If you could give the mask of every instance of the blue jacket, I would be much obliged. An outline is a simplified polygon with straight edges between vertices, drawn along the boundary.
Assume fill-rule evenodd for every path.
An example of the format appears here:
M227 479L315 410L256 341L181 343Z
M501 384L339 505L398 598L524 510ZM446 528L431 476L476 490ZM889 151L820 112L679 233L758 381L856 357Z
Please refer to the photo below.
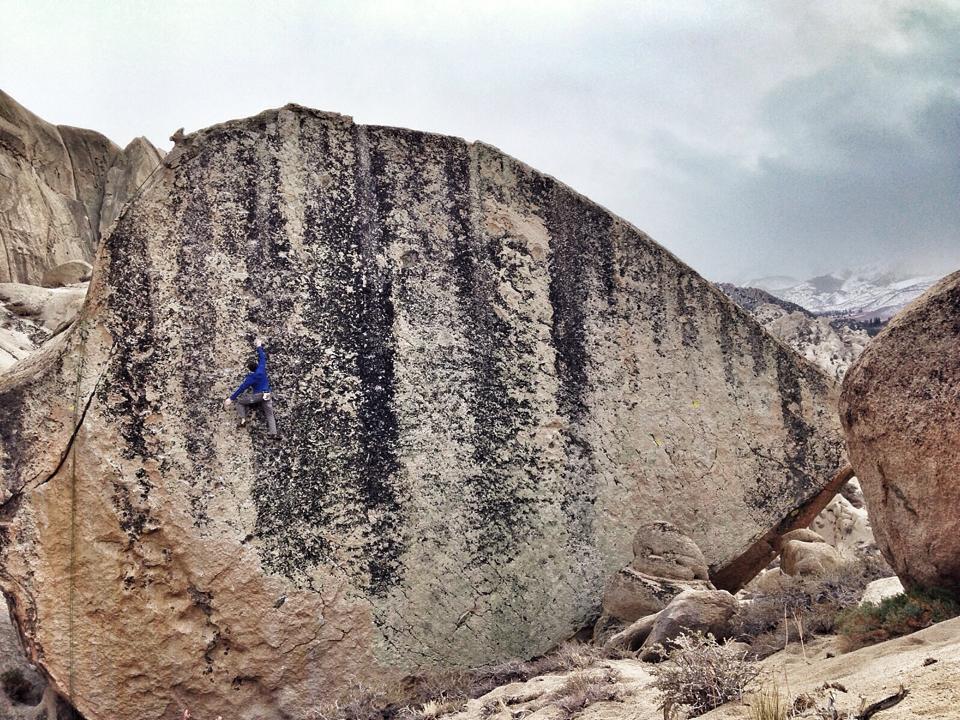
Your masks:
M231 400L235 400L241 393L249 388L255 393L263 393L272 392L266 370L266 354L262 347L257 347L259 361L257 369L253 372L249 373L241 384L234 393L230 396Z

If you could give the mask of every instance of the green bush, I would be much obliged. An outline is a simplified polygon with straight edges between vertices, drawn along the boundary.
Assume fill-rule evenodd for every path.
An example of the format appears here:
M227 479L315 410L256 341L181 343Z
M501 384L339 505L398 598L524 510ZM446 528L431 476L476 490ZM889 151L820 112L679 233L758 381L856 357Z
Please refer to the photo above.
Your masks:
M869 603L840 612L837 623L840 633L847 638L853 648L862 647L884 641L891 638L909 634L943 621L960 615L960 601L950 592L940 589L912 590L883 600L879 604Z

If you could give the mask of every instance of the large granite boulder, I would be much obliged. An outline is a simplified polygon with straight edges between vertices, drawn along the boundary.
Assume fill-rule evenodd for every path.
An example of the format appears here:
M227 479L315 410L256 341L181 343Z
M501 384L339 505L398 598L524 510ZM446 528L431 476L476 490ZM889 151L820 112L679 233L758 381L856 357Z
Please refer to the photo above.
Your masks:
M700 548L712 576L729 568L760 538L805 516L798 508L827 501L821 493L841 459L835 383L771 337L714 287L638 230L556 181L484 144L393 128L358 126L346 117L291 106L182 137L102 243L81 319L0 380L0 467L3 473L0 578L33 659L88 720L175 717L185 703L199 717L297 717L356 683L386 680L423 668L473 665L541 654L595 620L606 581L632 559L635 529L658 520L673 523ZM281 437L271 442L256 422L242 429L220 403L240 378L255 335L265 337Z
M140 138L123 151L103 135L93 131L50 124L29 111L0 90L0 282L39 284L47 270L72 260L91 260L102 232L114 220L120 209L157 165L161 154L146 141Z
M850 458L864 493L876 542L896 573L907 587L950 587L960 593L960 389L960 271L945 278L904 310L872 341L844 379L840 408Z

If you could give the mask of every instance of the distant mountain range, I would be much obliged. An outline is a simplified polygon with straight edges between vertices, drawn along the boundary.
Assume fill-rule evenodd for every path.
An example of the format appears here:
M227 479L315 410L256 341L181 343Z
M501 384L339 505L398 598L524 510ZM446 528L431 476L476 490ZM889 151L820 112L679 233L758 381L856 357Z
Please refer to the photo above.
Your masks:
M823 275L802 281L788 276L773 276L754 279L747 284L751 288L759 288L781 299L800 306L816 314L866 321L878 318L884 321L888 320L906 305L924 292L939 279L934 276L905 276L890 271L862 270Z

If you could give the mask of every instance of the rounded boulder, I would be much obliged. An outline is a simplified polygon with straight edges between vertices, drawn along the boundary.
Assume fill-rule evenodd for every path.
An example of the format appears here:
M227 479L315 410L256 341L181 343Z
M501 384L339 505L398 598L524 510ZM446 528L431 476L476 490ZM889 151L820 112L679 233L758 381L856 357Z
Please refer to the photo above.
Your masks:
M870 344L845 377L839 407L850 459L861 483L877 544L906 587L942 587L960 593L960 380L960 271L943 279L901 313Z

